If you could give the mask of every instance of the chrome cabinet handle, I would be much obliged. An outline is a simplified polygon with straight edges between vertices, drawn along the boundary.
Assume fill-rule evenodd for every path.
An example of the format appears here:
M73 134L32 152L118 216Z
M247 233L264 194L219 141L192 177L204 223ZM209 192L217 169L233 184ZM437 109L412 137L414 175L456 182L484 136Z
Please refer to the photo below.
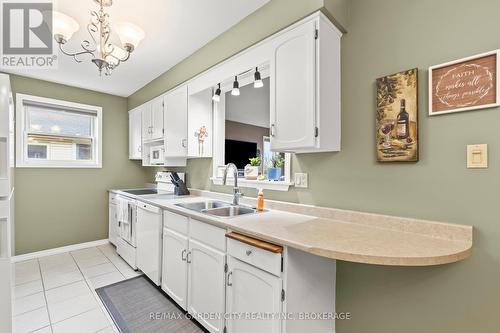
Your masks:
M247 250L246 253L247 256L250 256L252 254L252 250Z
M140 146L138 146L138 152L142 152L142 145Z
M181 257L182 261L186 261L187 260L186 255L187 251L188 250L184 249L181 254Z
M182 139L182 146L183 148L187 148L187 139Z
M274 137L275 135L275 126L273 123L271 126L271 136Z
M186 260L189 265L191 262L191 251L190 251L188 252L187 253Z
M232 277L233 272L229 272L227 276L227 286L231 286L233 285L231 281L230 282L231 275Z

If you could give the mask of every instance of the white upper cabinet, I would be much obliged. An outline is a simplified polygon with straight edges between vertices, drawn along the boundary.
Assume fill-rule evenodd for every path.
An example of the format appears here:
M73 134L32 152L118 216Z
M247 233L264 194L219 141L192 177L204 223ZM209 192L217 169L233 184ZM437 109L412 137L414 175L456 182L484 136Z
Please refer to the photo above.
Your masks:
M142 137L143 141L147 141L158 140L163 138L163 97L158 97L144 104L140 107L142 111Z
M147 102L139 107L141 113L142 129L142 140L144 141L151 140L152 136L152 119L151 106L151 102Z
M153 140L162 139L164 132L164 105L163 97L155 98L151 103L151 117L152 121L151 126L151 139Z
M271 63L271 74L270 78L271 88L271 150L280 151L301 148L313 148L315 144L315 129L316 125L315 114L315 79L316 75L315 68L316 42L315 36L316 22L312 21L300 26L285 34L276 45Z
M190 94L188 100L188 157L197 158L212 157L213 127L213 115L212 92L212 88L208 88L195 94Z
M271 60L271 147L273 151L307 152L340 151L340 127L341 123L340 110L340 42L341 34L324 15L319 14L312 19L292 28L276 38L275 45Z
M129 111L129 159L138 160L142 160L142 116L140 107Z
M187 138L188 106L188 90L186 84L166 94L164 98L164 117L165 139L165 157L183 157L187 156L188 139Z

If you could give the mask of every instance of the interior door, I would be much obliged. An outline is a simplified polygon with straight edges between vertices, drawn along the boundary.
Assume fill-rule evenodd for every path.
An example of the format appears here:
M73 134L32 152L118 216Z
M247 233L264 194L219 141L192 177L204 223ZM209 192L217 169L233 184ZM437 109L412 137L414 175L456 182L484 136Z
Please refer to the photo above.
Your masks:
M138 159L138 160L142 159L142 122L140 109L136 109L129 113L129 159Z
M225 303L225 275L224 271L225 261L225 253L219 251L191 239L189 243L188 262L188 312L193 315L205 313L224 313ZM224 324L223 318L197 318L200 323L210 332L214 333L218 332L222 332Z
M166 144L165 157L182 157L187 156L187 148L188 144L187 140L188 102L188 94L187 85L179 88L165 96L164 121Z
M188 238L185 236L164 227L163 232L163 269L161 287L175 302L185 310L187 309L187 283L188 279L187 272L187 264Z
M281 300L282 282L280 278L229 256L228 259L228 266L227 287L226 292L227 302L226 313L268 313L272 314L281 312ZM227 322L228 333L252 333L256 332L279 333L281 328L281 320L258 320L238 319L230 318Z
M151 139L162 139L164 132L163 133L164 126L164 116L163 97L153 100L151 105L152 129Z
M152 135L152 120L151 103L146 103L140 107L141 112L142 126L142 138L143 140L147 140L151 139Z
M275 49L271 63L271 150L276 151L289 151L294 149L314 147L316 135L315 103L316 67L316 21L311 21L284 34Z
M161 262L162 240L161 236L162 226L162 217L161 210L157 207L142 203L137 203L137 220L136 224L137 228L136 233L136 261L137 267L143 271L145 275L149 277L156 285L160 286L161 270Z

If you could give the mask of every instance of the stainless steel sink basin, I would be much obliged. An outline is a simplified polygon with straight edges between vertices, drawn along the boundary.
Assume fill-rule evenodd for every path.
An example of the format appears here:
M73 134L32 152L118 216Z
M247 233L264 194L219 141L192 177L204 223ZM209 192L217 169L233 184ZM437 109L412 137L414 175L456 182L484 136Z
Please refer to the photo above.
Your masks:
M230 204L225 202L219 201L214 201L210 200L212 201L191 202L174 204L177 206L191 210L199 212L206 211L204 210L216 209L230 206Z
M256 210L252 208L239 206L227 206L225 207L217 208L202 210L202 213L215 216L222 217L233 217L247 214L251 214L256 213Z

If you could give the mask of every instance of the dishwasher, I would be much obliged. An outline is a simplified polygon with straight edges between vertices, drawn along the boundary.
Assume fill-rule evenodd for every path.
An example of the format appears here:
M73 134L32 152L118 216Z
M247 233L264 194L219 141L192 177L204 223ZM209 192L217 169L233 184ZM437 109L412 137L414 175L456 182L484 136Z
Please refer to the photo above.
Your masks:
M161 209L155 206L144 203L138 202L137 207L136 238L136 263L138 268L151 280L160 287L161 279L162 230L163 226L162 219L162 213Z

